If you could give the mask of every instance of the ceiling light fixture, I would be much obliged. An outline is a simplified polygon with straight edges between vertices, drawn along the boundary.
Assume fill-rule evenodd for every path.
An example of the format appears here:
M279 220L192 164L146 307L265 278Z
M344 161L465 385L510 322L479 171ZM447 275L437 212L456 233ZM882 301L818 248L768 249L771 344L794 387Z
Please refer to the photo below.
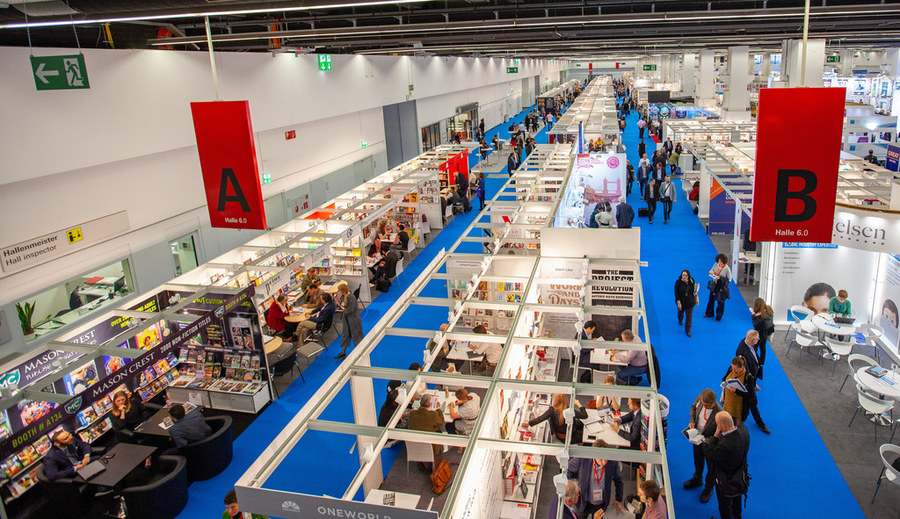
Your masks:
M306 6L251 9L245 9L222 11L210 11L179 14L144 16L87 19L81 20L58 20L42 22L12 23L0 25L0 29L16 29L95 24L156 20L162 20L192 18L200 18L208 16L239 16L257 14L263 14L275 12L293 12L342 8L408 4L425 2L430 0L380 0L376 1L363 1ZM205 38L199 41L206 42Z

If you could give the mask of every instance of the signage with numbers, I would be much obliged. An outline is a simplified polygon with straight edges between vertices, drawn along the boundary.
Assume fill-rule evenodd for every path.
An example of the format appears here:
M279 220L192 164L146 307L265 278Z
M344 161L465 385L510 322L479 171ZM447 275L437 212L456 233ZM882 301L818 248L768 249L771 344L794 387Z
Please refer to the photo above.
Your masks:
M318 59L319 71L332 71L332 59L330 54L319 54Z
M35 84L38 91L45 90L89 89L89 83L83 54L75 55L43 56L31 56L30 60L33 72Z

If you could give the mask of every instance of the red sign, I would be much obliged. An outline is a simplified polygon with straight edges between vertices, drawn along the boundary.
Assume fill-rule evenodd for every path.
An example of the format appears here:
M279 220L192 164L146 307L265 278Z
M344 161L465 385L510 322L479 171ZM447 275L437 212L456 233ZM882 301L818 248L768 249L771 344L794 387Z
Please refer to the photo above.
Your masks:
M291 131L287 131L283 134L285 135L285 140L291 140L296 138L296 130L289 130Z
M191 102L195 132L210 218L212 227L244 229L267 229L262 197L248 101Z
M843 88L805 88L783 89L761 89L758 106L756 156L750 235L751 241L802 242L831 243L844 111L845 92ZM804 129L814 129L815 138L805 138L801 133Z

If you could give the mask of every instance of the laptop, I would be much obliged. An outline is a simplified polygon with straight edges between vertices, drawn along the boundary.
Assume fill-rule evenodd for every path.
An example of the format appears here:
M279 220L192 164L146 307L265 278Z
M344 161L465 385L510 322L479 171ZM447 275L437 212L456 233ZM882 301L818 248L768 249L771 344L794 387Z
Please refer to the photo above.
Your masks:
M835 323L842 324L853 324L855 321L855 319L850 317L835 316L834 319L833 319Z
M106 470L105 464L98 460L97 460L90 463L77 471L78 475L84 480L87 481Z

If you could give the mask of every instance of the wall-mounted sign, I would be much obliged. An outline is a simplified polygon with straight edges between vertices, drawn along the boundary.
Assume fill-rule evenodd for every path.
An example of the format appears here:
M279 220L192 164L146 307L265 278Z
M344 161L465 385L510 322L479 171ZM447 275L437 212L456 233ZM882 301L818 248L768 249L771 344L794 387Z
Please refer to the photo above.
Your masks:
M318 54L318 66L320 71L332 71L332 58L330 54Z
M841 59L840 55L831 55L826 57L826 63L840 63Z
M243 229L267 229L248 101L191 102L191 107L211 227Z
M518 73L518 67L507 67L507 73Z
M831 239L832 244L879 252L894 253L900 250L900 220L897 216L886 214L880 214L865 210L840 207L835 210Z
M83 54L75 55L45 56L37 57L33 55L30 59L37 91L46 90L83 89L90 88Z
M643 66L643 71L656 71L657 69L657 65L655 64L646 64L644 65Z
M41 236L5 247L0 250L0 266L3 272L9 273L19 271L48 261L93 244L101 240L128 230L129 226L127 211L122 211L81 224L77 226Z
M760 91L758 105L756 159L750 232L752 241L803 242L829 243L832 238L841 139L844 115L845 89L839 88L767 88ZM794 128L799 120L817 129L815 140L796 144ZM784 142L793 142L791 153L784 153Z

